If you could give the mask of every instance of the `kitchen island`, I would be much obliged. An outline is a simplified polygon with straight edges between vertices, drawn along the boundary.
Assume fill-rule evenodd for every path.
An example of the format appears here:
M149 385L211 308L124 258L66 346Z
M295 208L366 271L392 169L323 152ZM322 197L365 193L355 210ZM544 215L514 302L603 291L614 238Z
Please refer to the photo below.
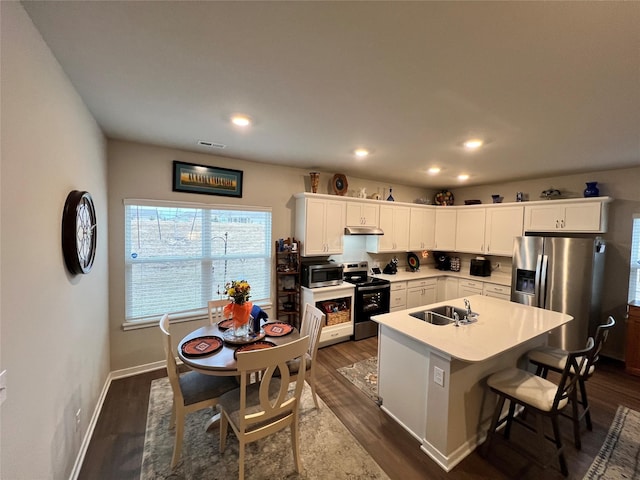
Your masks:
M378 385L381 408L421 442L421 448L445 470L450 470L484 441L495 404L495 397L486 386L486 378L494 372L512 366L527 368L525 355L528 350L546 343L548 332L572 320L571 316L481 295L468 296L473 312L479 314L476 322L456 327L453 323L446 325L433 325L413 317L409 314L447 304L464 309L464 302L462 298L372 317L379 325L378 362Z

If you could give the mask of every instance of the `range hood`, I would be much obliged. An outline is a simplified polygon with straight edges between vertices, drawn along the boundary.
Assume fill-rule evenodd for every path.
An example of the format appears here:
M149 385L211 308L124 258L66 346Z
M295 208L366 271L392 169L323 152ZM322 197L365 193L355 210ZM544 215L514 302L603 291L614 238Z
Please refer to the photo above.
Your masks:
M372 226L347 226L344 230L344 235L384 235L384 232L380 228Z

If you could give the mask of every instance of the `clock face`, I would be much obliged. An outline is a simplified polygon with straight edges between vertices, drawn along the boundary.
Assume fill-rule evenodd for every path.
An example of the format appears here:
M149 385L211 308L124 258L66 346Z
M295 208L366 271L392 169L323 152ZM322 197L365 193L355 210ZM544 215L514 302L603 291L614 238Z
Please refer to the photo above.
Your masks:
M62 222L62 245L65 262L70 272L76 274L85 274L90 271L94 261L96 248L97 232L95 208L90 193L75 190L70 192L65 203Z

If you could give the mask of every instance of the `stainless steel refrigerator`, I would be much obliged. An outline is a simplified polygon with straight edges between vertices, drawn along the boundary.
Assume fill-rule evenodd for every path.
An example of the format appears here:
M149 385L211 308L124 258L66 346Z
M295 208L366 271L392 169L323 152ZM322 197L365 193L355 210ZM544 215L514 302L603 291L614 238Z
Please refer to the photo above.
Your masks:
M551 333L549 339L549 345L571 350L583 348L589 335L593 335L596 327L600 322L600 309L605 250L605 245L600 237L577 238L557 237L526 236L515 238L512 272L511 301L568 314L574 317L572 321Z

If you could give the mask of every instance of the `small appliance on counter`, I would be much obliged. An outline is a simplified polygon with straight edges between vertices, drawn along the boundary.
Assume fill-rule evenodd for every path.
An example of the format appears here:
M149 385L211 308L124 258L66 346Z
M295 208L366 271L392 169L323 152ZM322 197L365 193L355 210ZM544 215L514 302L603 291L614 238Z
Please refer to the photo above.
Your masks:
M434 257L436 265L437 270L451 270L451 260L449 256L443 253L436 252L435 254L434 252Z
M470 271L470 275L485 277L491 276L491 264L490 260L482 258L477 258L475 259L471 259Z
M451 271L458 272L460 271L461 262L460 257L451 257L450 260L450 267Z

